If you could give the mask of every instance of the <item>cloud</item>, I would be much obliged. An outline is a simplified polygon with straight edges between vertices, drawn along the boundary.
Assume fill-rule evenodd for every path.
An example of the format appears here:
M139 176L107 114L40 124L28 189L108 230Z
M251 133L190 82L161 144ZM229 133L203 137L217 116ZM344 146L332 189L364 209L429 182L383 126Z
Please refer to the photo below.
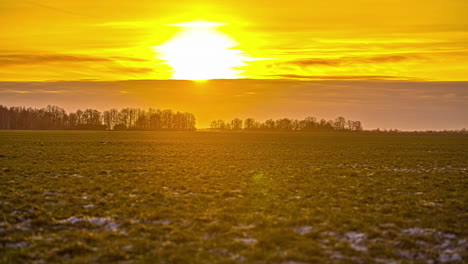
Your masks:
M113 56L109 58L111 58L117 60L129 61L136 62L146 62L150 60L139 58L128 57L120 56Z
M415 80L414 78L399 76L376 75L353 75L331 76L325 76L307 75L285 74L280 74L276 75L266 75L269 77L276 77L290 79L297 79L320 80Z
M393 55L384 55L369 57L352 57L354 56L327 59L329 58L313 58L296 60L284 62L279 64L296 65L301 67L305 67L317 65L331 66L336 67L353 64L380 63L392 63L410 60L413 59L419 59L419 57L414 55L408 55L397 54Z
M315 65L337 66L338 66L343 62L339 60L341 59L317 59L314 58L310 59L304 59L292 61L287 62L286 64L298 65L299 66L305 67Z
M65 93L69 92L69 91L62 89L53 90L41 89L22 90L18 90L12 89L6 90L0 89L0 94L10 94L8 93L15 94L31 94L29 93L38 94L58 94Z
M109 69L109 71L114 72L120 72L130 74L128 73L139 74L150 73L154 71L154 69L153 68L141 67L113 67Z
M377 56L361 60L362 63L380 63L397 62L404 61L417 58L413 55L414 56L402 55L384 55L382 56Z
M142 62L149 61L144 59L128 57L120 56L108 57L110 58L102 57L87 56L81 55L59 54L42 54L38 55L30 54L0 54L0 67L15 65L21 65L57 63L70 62L74 63L77 62L108 62L121 61Z
M41 55L23 54L10 54L6 55L0 55L0 66L20 65L27 64L41 64L55 62L105 62L112 61L111 59L98 57L85 56L75 55L48 54Z

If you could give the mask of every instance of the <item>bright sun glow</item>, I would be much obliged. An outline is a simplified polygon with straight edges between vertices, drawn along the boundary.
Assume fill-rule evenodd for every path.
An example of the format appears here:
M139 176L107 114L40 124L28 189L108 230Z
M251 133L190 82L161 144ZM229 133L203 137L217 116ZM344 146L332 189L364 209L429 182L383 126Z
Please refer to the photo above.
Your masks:
M224 23L201 21L186 22L168 25L172 26L176 26L181 28L179 32L173 37L161 45L152 48L159 54L158 58L164 60L173 70L171 78L174 79L199 80L216 79L233 79L243 77L239 68L245 65L244 61L248 60L248 57L243 56L241 51L234 48L237 44L232 38L218 30L219 27L227 24Z

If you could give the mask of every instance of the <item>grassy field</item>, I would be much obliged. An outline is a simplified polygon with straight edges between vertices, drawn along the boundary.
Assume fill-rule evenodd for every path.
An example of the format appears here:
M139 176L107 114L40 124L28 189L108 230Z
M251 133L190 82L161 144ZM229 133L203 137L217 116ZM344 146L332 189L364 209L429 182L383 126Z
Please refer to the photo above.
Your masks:
M468 260L468 139L468 135L390 134L245 133L185 132L150 132L2 131L0 138L0 263L33 263L56 262L79 263L99 262L144 263L326 263L421 263L464 262Z

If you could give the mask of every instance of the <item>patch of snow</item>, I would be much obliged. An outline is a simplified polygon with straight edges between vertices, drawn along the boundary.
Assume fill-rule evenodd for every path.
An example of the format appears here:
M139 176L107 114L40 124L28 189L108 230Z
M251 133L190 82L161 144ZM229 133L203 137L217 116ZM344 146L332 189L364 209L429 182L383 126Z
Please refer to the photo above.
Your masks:
M159 224L166 225L170 225L172 222L169 220L165 219L161 219L161 220L154 221L154 223Z
M82 222L86 222L99 226L103 226L108 230L116 231L119 225L110 218L108 217L87 217L89 216L81 217L76 217L74 216L67 219L65 219L57 221L58 223L63 224L74 224Z
M36 149L30 149L30 151L34 152L38 152L39 153L43 151Z
M345 257L340 253L342 252L331 250L325 250L325 254L326 252L329 256L330 254L330 259L335 260L341 260Z
M29 246L29 243L22 241L24 242L11 243L7 244L7 247L12 248L24 248Z
M258 240L254 238L246 237L244 238L236 238L235 240L242 243L249 245L254 245L259 242L258 241Z
M321 235L326 236L328 236L337 237L337 233L336 232L324 231L326 232L321 232Z
M110 222L112 223L107 224L105 227L106 230L117 231L119 226L120 225L115 222Z
M461 262L462 260L461 256L457 253L453 251L449 250L447 250L440 254L438 259L441 263L452 262Z
M20 223L16 224L13 226L14 228L15 229L23 231L29 231L30 229L30 224L31 220L27 219L29 220L26 220Z
M246 261L246 257L243 256L238 254L231 254L230 257L230 259L237 263L241 263Z
M452 240L453 239L457 238L455 234L447 233L442 233L442 236L446 239Z
M397 226L393 223L383 223L378 225L384 228L393 228Z
M420 235L427 236L432 234L433 233L428 230L424 229L415 227L416 228L403 229L402 232L408 235Z
M398 252L397 250L397 255L400 257L407 259L416 260L414 259L421 260L426 259L426 255L421 252L408 251L404 250L399 250Z
M345 234L343 240L348 242L350 246L351 247L357 251L362 252L367 252L366 239L366 234L362 233L354 232L349 232Z
M399 172L407 172L420 173L421 171L422 170L415 169L399 168L396 168L392 169L392 171Z
M397 261L393 260L386 259L380 258L374 258L374 260L373 258L374 262L379 263L390 264L394 264L398 263Z
M304 235L308 233L312 230L312 227L310 226L299 226L301 227L296 227L292 229L297 233L301 235Z

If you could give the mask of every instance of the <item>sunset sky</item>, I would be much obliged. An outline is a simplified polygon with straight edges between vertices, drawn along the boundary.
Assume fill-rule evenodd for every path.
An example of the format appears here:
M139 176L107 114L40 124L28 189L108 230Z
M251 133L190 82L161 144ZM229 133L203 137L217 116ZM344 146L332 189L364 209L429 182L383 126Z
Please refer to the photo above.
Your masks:
M0 8L0 104L42 107L48 104L56 104L68 110L80 108L135 107L159 107L193 112L198 118L197 127L206 127L210 120L253 116L260 120L283 117L300 118L310 115L329 119L341 115L351 119L361 120L366 128L435 129L454 129L468 126L468 20L466 16L468 1L454 0L398 1L394 0L268 1L207 1L181 0L177 1L15 0L1 0Z

